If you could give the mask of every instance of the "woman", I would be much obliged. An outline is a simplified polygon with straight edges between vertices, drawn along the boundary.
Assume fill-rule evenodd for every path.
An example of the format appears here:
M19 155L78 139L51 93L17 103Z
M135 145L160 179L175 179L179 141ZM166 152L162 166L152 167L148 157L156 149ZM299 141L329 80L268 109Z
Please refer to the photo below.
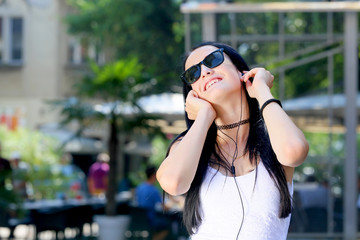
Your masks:
M303 163L308 152L308 144L303 134L283 111L280 101L274 99L270 91L274 78L269 72L261 68L249 69L244 61L236 51L225 44L209 42L196 46L184 61L184 73L180 76L184 83L184 90L187 130L178 136L171 145L166 158L158 169L157 176L159 183L166 192L172 195L186 194L184 213L184 223L193 240L202 239L245 239L273 240L286 239L291 214L292 179L295 167Z

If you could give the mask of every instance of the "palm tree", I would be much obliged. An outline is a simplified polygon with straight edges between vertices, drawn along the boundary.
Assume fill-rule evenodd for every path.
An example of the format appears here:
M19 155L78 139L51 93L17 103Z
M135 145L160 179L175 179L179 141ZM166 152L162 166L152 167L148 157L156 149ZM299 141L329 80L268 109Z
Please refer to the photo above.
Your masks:
M62 115L64 119L63 123L67 123L75 119L80 123L79 133L85 128L96 122L107 122L109 129L108 150L110 158L109 184L106 194L107 203L105 209L105 214L109 216L116 216L116 204L115 197L116 193L117 159L122 150L119 145L119 133L126 134L132 133L138 129L146 129L151 131L158 130L149 126L146 120L156 118L145 113L138 104L139 98L145 95L150 88L156 83L143 73L143 68L136 58L117 61L101 67L92 62L90 65L91 72L78 83L75 88L79 97L54 102L62 107Z

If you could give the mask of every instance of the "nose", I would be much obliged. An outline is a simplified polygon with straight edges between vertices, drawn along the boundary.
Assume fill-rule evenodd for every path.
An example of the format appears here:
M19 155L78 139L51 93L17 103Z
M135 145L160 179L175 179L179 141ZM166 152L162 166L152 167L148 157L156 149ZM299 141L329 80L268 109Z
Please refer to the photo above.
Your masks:
M206 77L206 75L209 75L213 73L213 69L209 68L204 65L202 65L201 68L201 74L202 78Z

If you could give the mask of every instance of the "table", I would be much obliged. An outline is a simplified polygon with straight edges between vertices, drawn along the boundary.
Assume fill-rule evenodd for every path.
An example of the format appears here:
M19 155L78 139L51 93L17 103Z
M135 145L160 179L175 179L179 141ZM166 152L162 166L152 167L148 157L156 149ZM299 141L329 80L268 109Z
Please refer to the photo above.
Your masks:
M86 199L79 199L57 200L46 200L28 201L23 204L24 209L29 213L29 217L31 224L35 226L35 237L37 237L39 232L50 230L56 232L56 236L59 232L64 232L66 228L72 228L76 230L77 236L81 236L84 224L92 224L94 215L104 214L106 199L104 198L90 198ZM116 197L118 205L117 211L120 213L126 213L126 211L131 199L130 195L126 193L122 193Z

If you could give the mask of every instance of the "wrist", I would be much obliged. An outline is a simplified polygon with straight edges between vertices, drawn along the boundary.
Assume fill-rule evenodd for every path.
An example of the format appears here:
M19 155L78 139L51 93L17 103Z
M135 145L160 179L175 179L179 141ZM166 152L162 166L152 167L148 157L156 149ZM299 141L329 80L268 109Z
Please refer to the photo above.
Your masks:
M259 105L260 109L262 107L264 103L270 99L273 99L274 98L271 93L267 93L269 94L263 94L257 98Z
M207 123L210 126L215 119L216 117L216 113L214 109L212 108L209 109L205 108L201 110L200 110L198 114L198 118L196 119L203 119L201 120L205 122L203 123Z
M282 105L280 100L273 98L271 98L264 102L260 109L260 115L262 119L264 119L263 114L264 109L266 108L268 104L273 103L277 103L282 109Z

